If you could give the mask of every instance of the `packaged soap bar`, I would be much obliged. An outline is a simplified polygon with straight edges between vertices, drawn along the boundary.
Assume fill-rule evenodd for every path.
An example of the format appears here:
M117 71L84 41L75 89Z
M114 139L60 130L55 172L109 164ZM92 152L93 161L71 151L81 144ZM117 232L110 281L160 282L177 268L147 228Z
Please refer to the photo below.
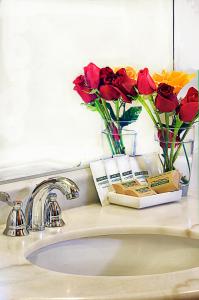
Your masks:
M147 196L156 195L156 192L146 185L146 186L143 185L141 186L130 187L126 189L126 195L128 195L136 197L143 197Z
M102 206L108 205L109 203L107 199L107 195L109 190L109 183L107 175L105 170L104 165L102 160L98 160L90 163L90 166L94 181L98 194Z
M121 183L121 178L119 170L117 164L116 160L114 158L104 159L104 164L105 168L109 183L111 184L116 183Z
M163 193L168 192L175 191L179 190L180 186L179 185L180 179L180 175L179 171L175 170L167 172L166 172L157 176L147 178L147 181L149 185L155 192L159 193Z
M116 193L121 194L126 194L126 189L130 187L139 186L140 186L140 184L137 180L133 180L131 181L122 183L112 184L112 186Z
M133 175L128 155L116 155L118 156L114 156L115 161L116 159L117 164L120 174L122 182L127 182L133 180Z
M130 161L131 168L133 173L134 179L137 179L140 183L145 184L147 183L146 178L149 177L149 173L147 169L143 169L139 164L138 158L136 157L129 157Z

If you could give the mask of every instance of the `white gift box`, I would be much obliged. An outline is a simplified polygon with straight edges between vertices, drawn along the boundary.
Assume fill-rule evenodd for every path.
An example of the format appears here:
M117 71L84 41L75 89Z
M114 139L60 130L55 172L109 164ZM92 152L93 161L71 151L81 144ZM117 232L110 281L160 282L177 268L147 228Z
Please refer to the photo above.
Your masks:
M111 191L108 193L108 199L109 203L114 204L116 204L122 206L130 207L138 209L162 204L172 202L180 201L182 197L182 190L178 190L180 191L168 192L154 195L142 197L136 197L127 195L119 194L116 193Z

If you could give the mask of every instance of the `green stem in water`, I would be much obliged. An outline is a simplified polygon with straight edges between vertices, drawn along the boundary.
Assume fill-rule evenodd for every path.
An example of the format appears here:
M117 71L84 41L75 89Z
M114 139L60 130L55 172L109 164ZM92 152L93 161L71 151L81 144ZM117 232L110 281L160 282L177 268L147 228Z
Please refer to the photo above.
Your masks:
M120 123L120 110L121 108L120 101L118 98L118 100L113 103L115 103L116 117L117 123L118 133L120 137L120 143L119 141L120 145L121 153L124 153L125 151L125 147L123 141L122 131L122 127ZM123 109L125 110L125 102L123 105Z
M124 146L121 145L119 141L115 140L115 138L112 131L113 128L111 127L114 125L114 121L112 120L109 112L106 105L106 101L103 99L101 99L103 108L104 109L104 113L106 117L108 124L108 131L110 135L112 140L112 144L114 145L115 153L113 154L118 154L123 153L124 149L123 150ZM118 125L119 123L119 99L116 101L117 103L116 115L118 119ZM118 129L118 133L121 137L120 131Z
M187 184L190 180L191 173L191 169L188 156L186 151L186 147L185 146L183 142L183 146L182 144L183 148L184 151L187 164L189 173L189 177L187 181ZM185 175L184 180L185 182L186 177Z
M197 119L199 115L198 113L197 116L193 119L192 123L191 121L188 127L185 131L181 139L181 142L178 147L173 157L172 162L174 164L178 156L182 146L182 142L183 142L185 138L192 126L195 122Z
M169 171L170 169L169 153L168 152L169 146L168 148L169 144L169 130L170 132L169 123L169 117L168 113L165 113L166 130L165 135L166 144L165 147L165 153L167 158L166 163L166 170L164 171ZM163 136L164 138L164 135Z
M174 129L172 141L171 145L170 160L170 170L173 170L174 166L173 166L174 164L173 159L174 151L176 143L176 140L179 130L181 127L183 123L179 118L179 117L177 114L175 127Z

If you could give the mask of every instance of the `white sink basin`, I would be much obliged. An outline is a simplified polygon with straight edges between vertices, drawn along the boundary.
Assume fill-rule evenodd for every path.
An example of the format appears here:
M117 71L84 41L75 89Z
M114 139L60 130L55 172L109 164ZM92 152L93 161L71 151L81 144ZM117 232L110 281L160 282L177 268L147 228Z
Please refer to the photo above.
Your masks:
M37 250L28 255L27 259L34 264L47 269L63 273L72 274L98 276L129 276L153 274L159 274L184 270L196 267L199 267L199 240L187 238L152 234L112 234L112 235L92 237L82 238L71 240L61 242L44 247Z

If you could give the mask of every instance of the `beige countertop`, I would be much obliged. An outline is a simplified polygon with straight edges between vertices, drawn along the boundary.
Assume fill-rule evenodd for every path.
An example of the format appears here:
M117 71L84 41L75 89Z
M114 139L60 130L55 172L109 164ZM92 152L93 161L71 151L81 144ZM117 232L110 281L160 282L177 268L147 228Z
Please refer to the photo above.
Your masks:
M42 232L32 232L29 236L20 238L13 238L7 237L2 234L5 225L0 226L0 300L41 300L48 299L59 300L63 299L72 300L78 300L93 299L98 300L153 299L199 299L199 267L183 271L155 275L135 276L91 276L69 275L47 270L31 264L26 258L27 253L46 245L67 239L78 237L115 233L157 233L189 237L194 238L199 238L199 209L198 198L194 192L190 191L189 197L184 199L179 203L172 203L155 207L139 210L111 205L103 208L97 204L70 209L63 212L63 218L66 222L66 226L58 229L47 229Z

